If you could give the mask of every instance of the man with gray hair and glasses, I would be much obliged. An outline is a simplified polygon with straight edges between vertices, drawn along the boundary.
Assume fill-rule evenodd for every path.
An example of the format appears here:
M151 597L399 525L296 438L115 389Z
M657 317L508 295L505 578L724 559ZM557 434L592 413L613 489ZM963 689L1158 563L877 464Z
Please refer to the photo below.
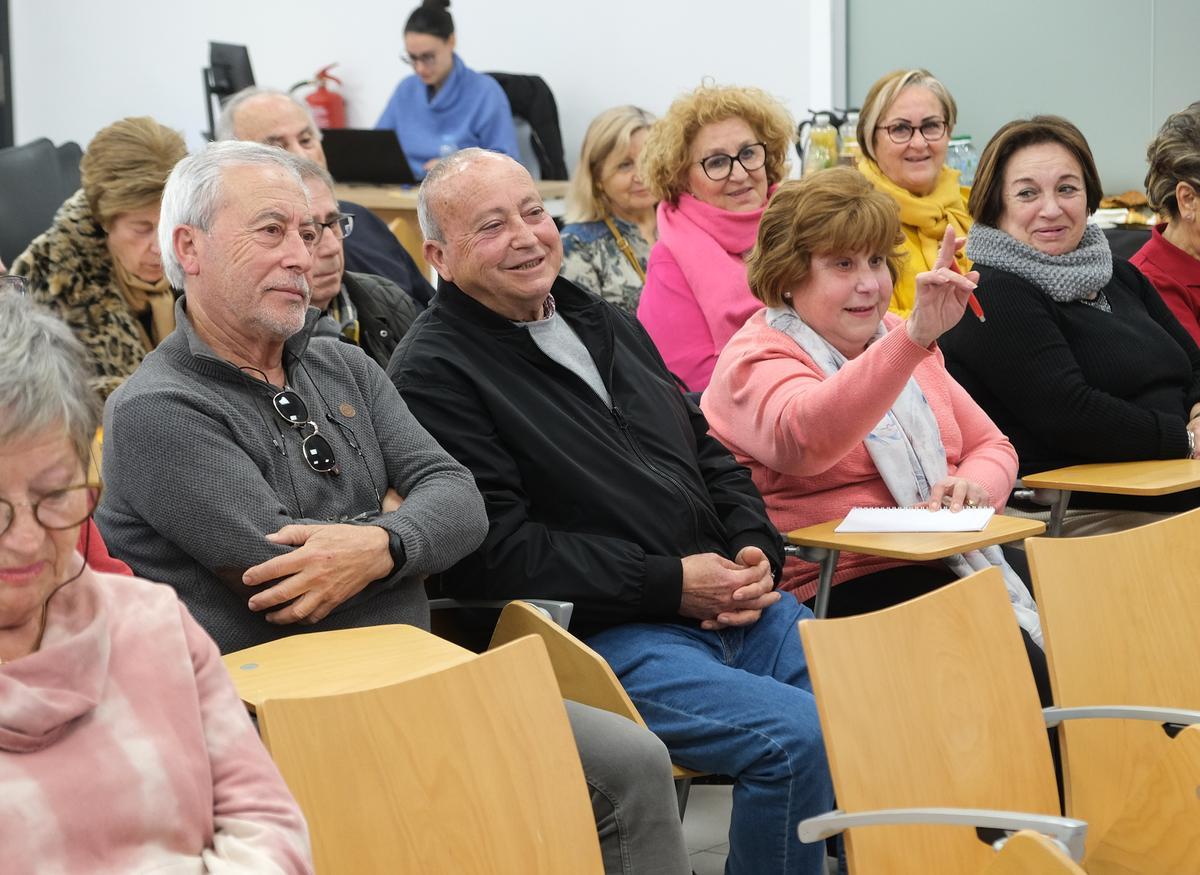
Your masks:
M224 105L215 125L215 135L218 140L248 140L279 147L299 157L306 158L327 169L321 134L307 105L290 94L273 89L251 86L233 95ZM339 210L354 217L356 234L345 241L345 266L348 271L382 276L398 285L413 298L419 308L423 308L433 296L434 290L410 256L384 222L363 206L349 201L338 201Z
M105 414L104 497L96 518L111 551L144 577L171 583L224 653L312 627L325 629L389 623L429 624L423 576L447 567L479 543L487 529L481 501L470 475L417 424L379 367L355 346L310 335L319 312L309 307L313 254L325 229L315 221L296 159L277 149L243 141L212 144L175 166L164 192L159 234L166 276L184 295L176 306L177 329L111 398Z

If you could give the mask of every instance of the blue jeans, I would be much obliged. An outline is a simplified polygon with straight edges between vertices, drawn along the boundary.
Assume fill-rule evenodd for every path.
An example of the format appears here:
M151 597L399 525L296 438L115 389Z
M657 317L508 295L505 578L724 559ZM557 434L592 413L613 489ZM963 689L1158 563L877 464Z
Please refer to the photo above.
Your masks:
M832 809L833 795L819 721L796 622L813 614L795 599L785 598L765 611L756 625L711 632L674 623L621 625L591 636L587 642L608 661L649 726L667 746L675 763L698 770L732 776L735 780L726 875L815 875L824 871L825 843L802 844L796 831L799 820Z

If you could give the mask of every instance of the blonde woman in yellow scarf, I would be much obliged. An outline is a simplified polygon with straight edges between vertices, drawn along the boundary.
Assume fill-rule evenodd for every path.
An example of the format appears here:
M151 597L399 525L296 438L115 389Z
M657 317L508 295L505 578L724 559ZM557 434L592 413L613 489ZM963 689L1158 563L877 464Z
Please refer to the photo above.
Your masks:
M946 88L925 69L896 70L875 82L865 98L856 134L863 155L857 167L876 187L897 201L908 256L895 283L890 310L906 318L914 305L916 274L932 269L948 224L953 227L959 238L965 238L972 222L965 203L970 190L959 186L959 172L944 165L945 158L957 111L956 103ZM971 262L960 252L956 259L963 273L971 268Z

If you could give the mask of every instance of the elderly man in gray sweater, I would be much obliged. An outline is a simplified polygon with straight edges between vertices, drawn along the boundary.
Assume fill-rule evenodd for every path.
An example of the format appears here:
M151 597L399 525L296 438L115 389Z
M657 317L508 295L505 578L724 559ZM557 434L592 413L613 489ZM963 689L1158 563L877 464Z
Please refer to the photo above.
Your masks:
M279 149L248 142L221 142L179 162L164 189L159 235L165 271L173 286L186 292L176 306L176 328L109 399L105 413L104 494L96 518L110 550L141 576L171 584L224 653L299 631L392 623L430 625L422 577L446 569L478 547L488 529L484 506L471 474L444 451L417 422L380 367L356 346L312 334L317 317L306 276L321 235L296 159ZM670 875L688 870L665 746L648 731L624 718L568 701L567 710L591 793L607 873Z
M110 549L143 577L170 583L225 653L298 631L388 623L429 624L422 577L451 565L479 544L487 528L483 505L472 478L415 420L380 368L357 347L310 335L318 312L309 306L308 270L323 227L315 223L294 159L278 149L250 143L221 143L181 162L172 173L163 201L160 244L168 279L187 294L176 305L177 328L111 398L105 414L104 499L96 517Z

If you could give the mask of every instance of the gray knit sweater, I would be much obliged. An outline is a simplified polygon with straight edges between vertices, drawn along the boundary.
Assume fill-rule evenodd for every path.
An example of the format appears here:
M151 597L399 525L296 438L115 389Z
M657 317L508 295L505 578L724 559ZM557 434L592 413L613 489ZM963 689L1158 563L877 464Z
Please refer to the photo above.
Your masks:
M448 568L479 545L488 529L483 503L470 473L449 456L415 420L384 372L358 348L329 338L309 338L318 311L311 309L305 329L287 342L284 357L289 386L299 393L334 452L342 472L337 477L312 471L300 456L301 433L287 426L271 408L272 387L220 358L194 333L182 299L176 309L177 328L110 398L105 411L103 469L105 492L95 517L111 553L127 562L139 576L171 585L224 653L297 632L403 622L428 628L428 608L422 576ZM245 569L294 548L268 543L263 536L290 523L344 522L379 525L402 540L406 562L388 577L373 582L318 624L275 626L246 606L254 590L240 582ZM380 499L390 485L406 500L398 511L379 515ZM352 519L364 513L373 515L366 521Z

